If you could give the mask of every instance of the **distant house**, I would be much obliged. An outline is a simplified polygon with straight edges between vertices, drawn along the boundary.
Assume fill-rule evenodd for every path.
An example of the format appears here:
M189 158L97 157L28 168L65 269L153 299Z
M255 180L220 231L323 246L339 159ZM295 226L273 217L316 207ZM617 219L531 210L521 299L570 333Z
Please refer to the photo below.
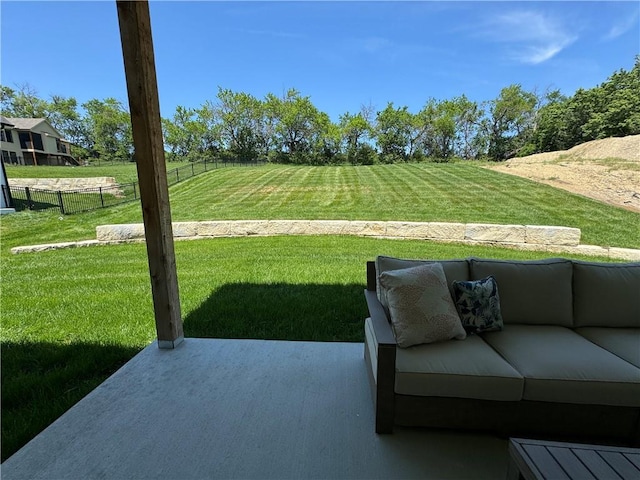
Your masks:
M0 215L8 213L12 213L16 211L13 207L13 201L7 178L5 169L4 162L0 162Z
M1 141L2 161L7 164L36 165L80 165L71 154L70 143L62 138L61 134L44 118L15 118L1 117Z
M22 151L19 144L17 132L15 130L15 125L10 120L3 116L0 116L0 141L1 139L0 145L3 162L9 164L23 164L22 155Z

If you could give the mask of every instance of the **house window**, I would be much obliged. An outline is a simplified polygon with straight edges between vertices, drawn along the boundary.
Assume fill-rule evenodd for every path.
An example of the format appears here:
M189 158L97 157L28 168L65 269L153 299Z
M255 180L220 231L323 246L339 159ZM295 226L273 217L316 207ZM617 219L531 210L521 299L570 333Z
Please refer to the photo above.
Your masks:
M27 149L44 150L43 145L42 138L40 134L31 132L19 132L20 145L22 149Z
M32 148L30 136L28 132L19 132L18 134L20 145L22 149L28 149Z
M1 152L3 162L8 164L10 161L10 156L9 151L3 150Z
M13 143L12 132L9 130L2 129L1 131L0 129L0 137L1 141L12 143Z
M67 150L66 145L63 143L58 139L56 139L57 149L58 152L63 153L68 153Z
M41 135L36 133L32 133L32 134L34 149L40 150L44 150L43 146L42 137Z
M16 152L11 151L10 154L10 163L13 164L17 164L19 163L18 158L16 154Z

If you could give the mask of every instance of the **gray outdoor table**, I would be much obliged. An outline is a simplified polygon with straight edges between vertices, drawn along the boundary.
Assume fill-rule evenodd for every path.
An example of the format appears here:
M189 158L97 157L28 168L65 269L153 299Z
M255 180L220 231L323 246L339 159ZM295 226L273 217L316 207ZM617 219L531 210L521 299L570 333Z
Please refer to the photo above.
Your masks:
M605 446L543 441L515 438L511 438L509 444L510 461L507 476L508 480L523 479L527 480L558 479L611 479L636 480L640 479L640 449Z

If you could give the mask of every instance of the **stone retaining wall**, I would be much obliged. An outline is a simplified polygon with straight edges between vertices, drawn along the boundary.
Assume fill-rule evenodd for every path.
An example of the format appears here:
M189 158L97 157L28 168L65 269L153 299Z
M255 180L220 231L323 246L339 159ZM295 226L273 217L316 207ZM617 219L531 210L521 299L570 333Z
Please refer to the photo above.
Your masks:
M475 245L486 245L563 254L569 253L630 261L640 261L640 250L611 247L580 245L581 230L576 228L553 226L517 225L473 224L431 222L357 221L336 220L332 221L292 220L243 220L233 221L173 222L173 232L176 240L191 240L224 237L295 235L351 235L381 238L406 239L416 239ZM97 240L19 247L12 248L12 253L22 253L83 246L104 245L144 241L144 224L101 225L96 228Z
M84 178L10 178L10 186L22 188L26 187L43 190L63 191L63 192L102 187L102 188L120 191L120 188L114 177L88 177Z
M297 235L348 235L408 239L416 239L450 241L468 241L493 243L577 246L580 242L581 230L576 228L549 226L537 226L424 222L362 221L256 220L233 221L173 222L173 232L175 238L258 236ZM103 225L96 228L98 241L114 241L138 239L144 238L144 228L142 224L124 224L120 225Z

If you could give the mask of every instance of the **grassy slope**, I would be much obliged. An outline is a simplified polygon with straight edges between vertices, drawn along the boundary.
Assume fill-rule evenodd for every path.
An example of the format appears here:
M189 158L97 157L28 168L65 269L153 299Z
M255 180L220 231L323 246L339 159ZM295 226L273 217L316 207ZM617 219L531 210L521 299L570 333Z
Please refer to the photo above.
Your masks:
M10 246L95 237L95 225L141 221L140 205L128 205L64 218L52 212L23 213L1 218L2 247L0 252L2 335L2 454L3 460L155 338L145 248L141 244L66 250L14 256L8 253ZM569 225L582 228L585 242L639 247L638 215L529 182L464 164L321 168L276 166L224 169L200 176L171 188L174 220L271 218L423 220ZM278 237L205 240L175 243L186 335L190 336L359 341L362 337L362 321L367 312L361 293L365 281L364 262L380 254L419 258L443 258L477 256L511 258L541 258L549 255L484 247L344 237Z
M229 219L323 219L437 221L551 225L576 227L582 229L582 242L595 245L640 248L640 215L523 179L486 170L474 164L459 163L455 164L418 164L365 167L323 167L273 166L221 169L195 177L171 188L172 215L175 221ZM91 213L61 217L55 212L25 214L3 220L3 248L19 245L95 238L95 226L102 224L141 222L139 204L130 204ZM34 231L32 222L37 222L40 228Z
M239 172L225 169L195 178L182 188L172 191L173 218L182 220L281 218L430 221L552 225L577 227L583 231L583 243L605 246L640 247L640 215L629 212L527 180L486 170L474 164L460 163L456 164L419 164L365 167L266 167L260 170Z

